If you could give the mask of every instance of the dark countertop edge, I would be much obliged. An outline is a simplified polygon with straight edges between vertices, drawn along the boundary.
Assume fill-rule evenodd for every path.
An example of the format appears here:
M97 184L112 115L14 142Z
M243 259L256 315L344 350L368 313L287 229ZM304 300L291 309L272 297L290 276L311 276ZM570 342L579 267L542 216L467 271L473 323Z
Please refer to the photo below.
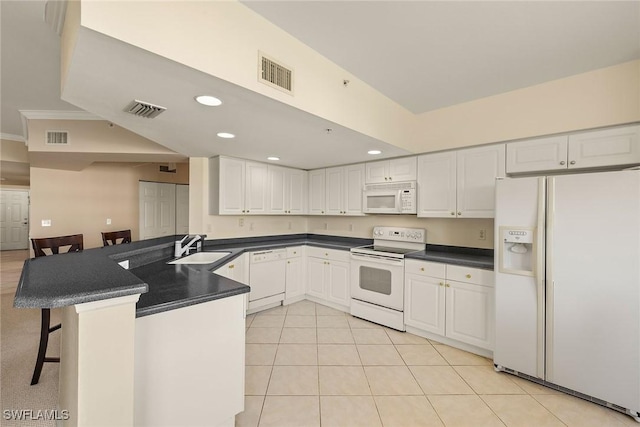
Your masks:
M241 295L249 292L251 287L237 282L239 286L236 288L213 294L202 295L197 297L164 303L142 308L136 310L136 318L138 318L186 307L215 300L221 299L237 295Z
M14 298L14 307L19 308L58 308L80 304L110 299L149 292L148 291L148 285L144 282L143 284L102 290L98 291L72 294L67 296L48 299L56 302L43 307L40 303L41 298L30 298L28 297Z

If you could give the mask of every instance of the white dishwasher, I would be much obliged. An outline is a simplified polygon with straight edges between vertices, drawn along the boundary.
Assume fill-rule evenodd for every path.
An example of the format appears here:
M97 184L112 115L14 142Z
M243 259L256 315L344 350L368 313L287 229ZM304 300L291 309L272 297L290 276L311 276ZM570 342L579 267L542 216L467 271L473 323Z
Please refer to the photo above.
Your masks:
M249 301L251 302L267 298L271 302L279 299L284 300L286 273L286 260L287 254L286 249L269 250L250 253L249 284L251 288L249 295Z

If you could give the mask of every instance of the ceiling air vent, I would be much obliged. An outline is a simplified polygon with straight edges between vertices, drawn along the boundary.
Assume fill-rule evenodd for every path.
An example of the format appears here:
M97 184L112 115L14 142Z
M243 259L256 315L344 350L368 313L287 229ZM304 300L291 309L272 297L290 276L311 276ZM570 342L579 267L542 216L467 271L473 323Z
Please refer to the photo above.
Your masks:
M141 117L149 118L153 118L157 116L161 113L167 109L164 107L141 101L135 100L129 104L125 111L131 114Z
M293 70L279 63L259 52L259 73L258 77L261 82L290 94L292 94L293 78Z
M46 131L46 145L69 145L68 133L67 131Z

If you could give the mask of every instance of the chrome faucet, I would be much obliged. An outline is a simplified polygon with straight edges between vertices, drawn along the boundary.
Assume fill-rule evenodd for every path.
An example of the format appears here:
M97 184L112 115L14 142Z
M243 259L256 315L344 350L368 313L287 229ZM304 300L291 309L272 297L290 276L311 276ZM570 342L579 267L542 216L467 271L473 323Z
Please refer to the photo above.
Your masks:
M186 254L188 255L191 250L195 248L191 247L195 243L197 243L196 248L196 252L201 250L202 241L201 243L202 237L199 235L195 235L187 244L183 245L186 239L190 237L189 235L184 235L186 236L179 241L175 241L174 253L174 257L178 258Z

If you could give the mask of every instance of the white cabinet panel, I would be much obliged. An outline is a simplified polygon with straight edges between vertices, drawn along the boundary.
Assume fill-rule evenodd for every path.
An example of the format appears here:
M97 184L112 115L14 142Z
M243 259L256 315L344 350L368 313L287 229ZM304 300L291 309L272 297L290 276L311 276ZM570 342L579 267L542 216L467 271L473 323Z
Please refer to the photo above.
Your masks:
M362 215L362 190L364 178L364 163L341 167L327 168L325 176L326 182L326 214L331 215Z
M307 247L307 295L314 297L332 304L336 304L336 308L347 308L350 304L350 269L349 252L321 248Z
M286 197L288 190L285 168L268 165L268 182L269 186L268 197L268 212L274 214L284 214L287 208L286 205Z
M367 184L388 182L393 181L399 182L406 181L415 181L417 173L416 168L416 157L406 157L395 159L378 161L374 162L367 162L365 172L365 181Z
M350 303L350 264L346 262L331 260L328 263L328 279L327 294L326 298L330 301L348 307Z
M633 164L640 163L640 125L586 132L569 135L568 162L568 168L585 168Z
M406 325L415 327L423 330L445 336L445 296L444 279L408 274L405 278L405 309L404 313Z
M309 172L309 189L308 193L309 207L308 213L312 215L321 215L325 214L326 199L325 178L325 169L320 169L318 170L313 170Z
M259 163L250 162L246 162L246 177L245 200L245 205L246 213L259 214L263 214L267 212L267 185L267 165Z
M567 169L567 158L568 136L564 135L516 142L506 144L506 173L518 173L534 171Z
M505 176L505 144L487 146L442 153L418 156L418 210L417 215L421 217L478 218L493 218L495 199L494 195L496 178Z
M287 178L289 183L288 188L288 203L287 205L289 214L307 214L307 195L308 187L307 183L308 175L307 171L295 169L287 169Z
M301 214L305 213L307 185L306 181L307 171L268 165L268 173L267 212L271 214Z
M326 294L325 289L326 277L325 269L327 261L319 258L309 257L307 261L307 294L315 297L324 299Z
M343 179L344 171L343 167L326 168L326 213L329 215L342 215L343 209L344 194Z
M244 213L245 185L246 180L245 173L245 162L242 160L227 158L217 158L212 160L218 161L217 171L219 171L219 175L210 176L210 184L211 188L219 192L219 211L214 214L234 214L238 215ZM212 201L215 201L217 206L218 201L212 197ZM210 170L210 174L214 171Z
M302 296L304 295L306 290L305 283L306 278L305 274L305 258L303 254L304 249L301 247L287 248L286 284L285 299L289 299Z
M485 286L467 284L448 280L446 286L446 336L457 340L483 348L491 349L493 345L493 297L493 289Z

